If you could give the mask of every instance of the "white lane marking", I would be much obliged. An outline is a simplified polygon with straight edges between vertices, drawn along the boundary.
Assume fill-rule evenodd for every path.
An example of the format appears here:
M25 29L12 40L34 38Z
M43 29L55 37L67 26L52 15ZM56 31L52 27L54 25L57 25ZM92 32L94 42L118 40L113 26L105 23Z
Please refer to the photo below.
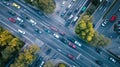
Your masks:
M79 59L79 58L82 54L80 52L79 55L75 58L78 59Z

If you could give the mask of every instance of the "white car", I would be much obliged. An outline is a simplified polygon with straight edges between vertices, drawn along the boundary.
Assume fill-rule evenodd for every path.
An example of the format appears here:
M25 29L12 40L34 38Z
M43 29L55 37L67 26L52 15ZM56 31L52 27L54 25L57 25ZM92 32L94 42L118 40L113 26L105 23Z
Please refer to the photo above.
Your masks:
M63 1L62 4L63 5L67 2L65 1Z
M76 2L76 0L71 0L74 2Z
M73 20L74 22L77 21L78 17L76 16Z
M72 19L73 17L73 15L69 15L71 16L67 19Z
M45 62L43 61L42 61L39 67L43 67L43 66Z
M23 22L23 20L19 17L17 17L17 20L21 22Z
M118 10L120 13L120 8Z
M37 24L34 20L30 19L30 21L32 25L32 26Z
M18 32L22 34L25 34L25 31L23 31L20 29L18 29Z
M70 3L67 8L69 9L72 5Z
M58 48L56 49L61 52L62 50Z
M107 19L102 23L106 24L110 21Z
M60 36L58 34L54 33L53 35L55 38L59 38Z
M74 43L79 46L81 47L82 45L77 41L74 42Z
M114 58L110 57L109 59L113 62L115 63L116 61Z
M105 24L104 23L101 24L104 28Z
M101 24L103 27L110 21L107 19L105 19L103 23Z

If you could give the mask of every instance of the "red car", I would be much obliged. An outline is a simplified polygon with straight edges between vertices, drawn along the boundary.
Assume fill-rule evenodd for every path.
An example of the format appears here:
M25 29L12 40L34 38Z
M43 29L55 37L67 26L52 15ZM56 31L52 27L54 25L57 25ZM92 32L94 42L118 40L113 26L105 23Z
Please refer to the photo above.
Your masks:
M58 30L58 29L52 26L49 28L57 32Z
M114 15L110 18L110 22L114 22L115 21L117 17Z
M75 46L72 42L67 43L73 48L76 48L76 44Z
M68 56L70 59L75 60L75 58L72 54L68 54Z
M8 18L8 20L14 23L16 22L14 18Z

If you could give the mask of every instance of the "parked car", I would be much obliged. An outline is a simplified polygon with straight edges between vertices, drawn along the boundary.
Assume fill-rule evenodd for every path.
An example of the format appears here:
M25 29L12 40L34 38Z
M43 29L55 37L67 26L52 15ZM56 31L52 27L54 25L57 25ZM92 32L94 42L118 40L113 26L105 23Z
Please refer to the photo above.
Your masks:
M77 13L79 10L79 8L76 8L74 11L74 13Z
M120 8L118 10L120 13Z
M49 48L46 52L45 51L46 55L50 54L52 50L50 49Z
M67 11L66 10L61 13L61 17L63 17Z
M34 64L35 67L36 67L40 66L43 60L43 57L40 56L39 58L38 56L38 60L37 58Z
M63 0L62 5L64 5L66 1L64 1Z
M107 20L106 18L103 23L106 24L109 22L108 18Z
M76 0L71 0L74 2L76 2Z
M71 14L68 19L71 20L74 16Z
M109 56L109 60L110 60L115 63L116 61L114 58L110 57Z
M76 18L75 16L73 20L75 23L78 19L77 15Z
M104 27L109 21L108 19L105 19L101 25L102 26Z
M69 9L72 5L70 3L67 8Z
M67 14L69 17L72 13L72 12L71 9Z
M120 21L118 21L118 24L120 24Z
M104 27L106 25L103 23L100 25Z
M114 15L110 18L110 22L114 22L115 21L117 17Z
M94 61L99 65L103 65L103 62L98 60Z
M14 23L16 22L14 18L8 18L8 20Z
M102 50L99 48L97 48L95 49L97 53L102 54Z

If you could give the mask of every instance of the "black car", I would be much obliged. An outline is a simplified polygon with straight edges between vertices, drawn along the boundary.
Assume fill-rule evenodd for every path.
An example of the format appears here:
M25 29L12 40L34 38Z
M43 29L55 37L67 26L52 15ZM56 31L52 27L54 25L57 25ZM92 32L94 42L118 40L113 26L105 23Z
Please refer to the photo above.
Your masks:
M68 37L67 39L72 42L74 43L76 41L72 38Z
M43 57L40 56L36 61L34 65L35 67L39 67L37 66L41 65L42 61L43 61Z
M37 28L35 28L34 31L41 34L43 32Z
M9 10L8 13L14 16L17 14L15 13L11 10Z
M96 48L97 53L102 54L102 50L100 48Z
M72 11L69 11L67 14L69 17L72 13Z
M96 64L101 65L103 65L102 61L96 60L96 62L95 60Z
M52 49L49 49L46 51L46 55L50 54L51 50Z
M19 23L19 26L23 28L27 28L26 27L23 23Z
M60 38L60 39L63 43L68 44L68 41L66 39L62 38Z
M74 11L74 13L77 13L79 10L79 8L76 8Z
M26 14L22 13L21 12L21 16L26 19L30 19Z

